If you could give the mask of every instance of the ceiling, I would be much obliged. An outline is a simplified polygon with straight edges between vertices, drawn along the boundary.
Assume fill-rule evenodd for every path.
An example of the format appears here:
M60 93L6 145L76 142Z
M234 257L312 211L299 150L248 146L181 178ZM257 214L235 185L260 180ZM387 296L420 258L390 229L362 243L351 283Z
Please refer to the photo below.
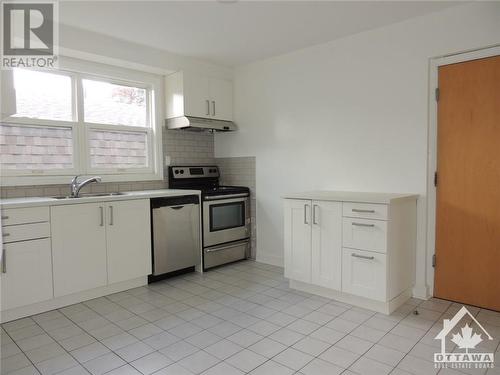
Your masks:
M345 36L437 11L458 4L455 2L401 1L397 2L361 1L219 1L69 1L60 3L60 19L61 23L183 55L197 58L228 66L234 66L285 53Z

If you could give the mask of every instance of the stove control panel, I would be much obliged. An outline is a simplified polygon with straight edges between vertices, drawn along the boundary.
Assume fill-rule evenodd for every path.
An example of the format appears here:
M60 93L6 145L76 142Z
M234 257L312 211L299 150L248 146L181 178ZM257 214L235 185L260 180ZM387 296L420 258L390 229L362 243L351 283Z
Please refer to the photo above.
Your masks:
M185 166L179 167L173 166L175 167L171 167L171 171L173 179L197 178L219 178L219 171L217 166Z

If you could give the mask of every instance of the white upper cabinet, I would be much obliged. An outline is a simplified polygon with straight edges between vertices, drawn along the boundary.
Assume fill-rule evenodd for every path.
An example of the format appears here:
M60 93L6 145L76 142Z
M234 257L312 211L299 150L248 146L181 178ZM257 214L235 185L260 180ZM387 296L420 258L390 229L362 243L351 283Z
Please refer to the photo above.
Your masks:
M189 116L212 119L232 121L233 117L233 91L232 82L228 80L203 76L184 72L177 72L166 77L165 83L166 101L166 118L173 118L183 116Z
M110 202L106 203L107 215L106 237L107 247L108 283L110 284L140 277L151 273L151 243L150 206L148 198L141 200Z

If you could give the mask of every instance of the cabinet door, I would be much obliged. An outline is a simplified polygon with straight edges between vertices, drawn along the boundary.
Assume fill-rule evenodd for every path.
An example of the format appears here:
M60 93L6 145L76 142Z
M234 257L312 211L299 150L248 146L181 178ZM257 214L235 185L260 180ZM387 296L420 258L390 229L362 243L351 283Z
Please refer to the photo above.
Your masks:
M52 275L52 264L50 238L43 239L4 244L4 263L3 267L5 272L1 274L1 304L2 310L6 310L43 301L53 298Z
M232 82L228 80L219 79L215 79L211 78L209 81L210 105L210 111L211 117L217 119L221 120L232 121L233 117L233 91Z
M285 202L284 222L285 226L284 231L284 239L285 273L285 277L295 280L310 283L311 279L311 201L307 200L300 200L286 199Z
M211 111L211 107L209 91L209 79L201 76L184 73L183 76L184 115L205 118L210 118Z
M343 255L342 282L342 291L351 294L381 301L386 301L386 286L387 282L386 269L386 255L374 252L349 249L343 248Z
M105 203L90 203L59 206L51 207L52 250L54 273L54 295L57 297L107 285L106 256L105 209Z
M338 290L341 289L342 249L342 202L337 202L313 201L312 228L312 283L320 286Z
M106 203L107 214L106 235L107 249L108 283L110 284L132 279L151 274L151 241L150 208L149 199L109 202Z

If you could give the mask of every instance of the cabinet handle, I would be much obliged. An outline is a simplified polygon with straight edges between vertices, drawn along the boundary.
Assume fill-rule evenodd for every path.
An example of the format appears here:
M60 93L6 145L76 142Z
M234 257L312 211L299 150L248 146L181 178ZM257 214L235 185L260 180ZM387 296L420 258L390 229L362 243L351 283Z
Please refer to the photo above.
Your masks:
M215 105L215 101L212 101L212 104L213 116L217 115L216 114Z
M9 216L1 216L1 220L5 220L9 219Z
M114 225L114 221L113 206L109 206L110 214L110 220L109 224L110 226Z
M210 115L210 102L207 98L206 102L207 106L207 110L206 114L207 116Z
M10 233L2 233L2 237L6 237L10 236Z
M316 220L316 208L318 208L318 212L320 207L319 206L315 204L314 206L313 204L313 224L318 225L319 223L320 222Z
M304 204L304 224L308 225L310 223L307 220L307 207L309 207L309 205L308 204Z
M1 264L2 262L1 271L2 273L6 273L7 272L6 265L6 253L5 248L2 248Z
M104 209L101 205L99 208L100 208L100 226L103 226L104 224Z
M362 223L352 222L353 227L354 226L367 227L373 227L376 225L374 224L368 224Z
M375 213L375 210L361 209L357 209L353 208L352 211L352 212L361 213Z
M376 258L373 256L366 256L360 255L353 253L350 255L353 257L364 259L370 260L374 260Z

